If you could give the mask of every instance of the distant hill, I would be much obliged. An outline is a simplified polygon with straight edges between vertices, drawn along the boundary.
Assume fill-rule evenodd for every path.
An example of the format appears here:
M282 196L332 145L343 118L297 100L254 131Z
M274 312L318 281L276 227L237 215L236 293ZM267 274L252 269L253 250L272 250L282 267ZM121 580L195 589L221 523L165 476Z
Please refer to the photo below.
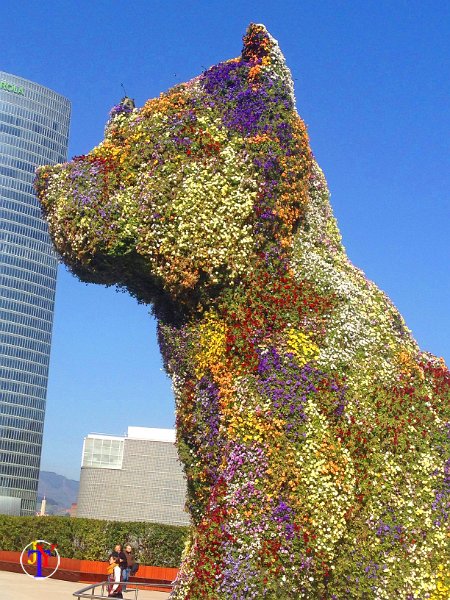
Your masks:
M65 514L72 504L77 501L79 482L57 474L53 472L41 471L40 474L38 488L38 504L37 509L39 510L42 499L45 495L47 501L46 506L46 512L49 514Z

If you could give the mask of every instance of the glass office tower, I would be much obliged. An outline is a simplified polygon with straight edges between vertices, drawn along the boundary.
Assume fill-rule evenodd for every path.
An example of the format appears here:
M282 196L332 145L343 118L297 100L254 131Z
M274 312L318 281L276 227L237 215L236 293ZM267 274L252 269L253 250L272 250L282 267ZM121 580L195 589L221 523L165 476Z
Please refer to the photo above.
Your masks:
M45 164L53 164L66 161L70 112L70 104L68 100L49 89L16 76L0 72L0 513L30 515L35 514L44 420L57 267L57 260L32 185L36 167Z

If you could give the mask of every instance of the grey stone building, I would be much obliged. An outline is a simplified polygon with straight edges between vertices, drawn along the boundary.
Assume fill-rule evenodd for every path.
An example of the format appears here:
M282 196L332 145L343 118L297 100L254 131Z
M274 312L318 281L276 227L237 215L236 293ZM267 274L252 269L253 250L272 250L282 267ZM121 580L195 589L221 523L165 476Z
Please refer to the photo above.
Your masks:
M129 427L127 437L98 434L89 434L84 441L77 511L77 517L81 517L125 521L145 521L176 525L189 525L189 515L184 511L186 484L175 446L175 430L135 427Z

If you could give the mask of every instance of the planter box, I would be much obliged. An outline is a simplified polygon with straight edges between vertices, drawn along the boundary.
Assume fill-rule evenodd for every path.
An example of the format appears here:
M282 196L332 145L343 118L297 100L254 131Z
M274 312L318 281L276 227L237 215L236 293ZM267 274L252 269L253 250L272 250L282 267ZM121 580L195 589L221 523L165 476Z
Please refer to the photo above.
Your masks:
M104 581L106 577L107 562L61 558L59 568L51 578L62 580L85 583L92 583ZM159 567L140 565L137 576L130 578L130 583L134 582L149 582L150 585L139 589L144 589L160 591L170 591L171 588L161 587L161 584L168 585L175 579L178 573L178 569L166 567ZM0 551L0 570L22 573L22 568L20 564L20 552ZM44 575L51 573L54 567L42 570ZM29 568L31 573L32 567Z

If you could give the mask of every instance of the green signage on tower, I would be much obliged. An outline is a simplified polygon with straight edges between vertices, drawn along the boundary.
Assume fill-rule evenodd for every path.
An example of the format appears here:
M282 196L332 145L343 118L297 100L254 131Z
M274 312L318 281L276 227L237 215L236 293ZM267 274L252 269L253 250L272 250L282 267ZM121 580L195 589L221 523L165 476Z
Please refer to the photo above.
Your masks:
M22 87L17 86L9 82L5 81L1 81L0 84L0 89L3 89L7 91L15 93L15 94L24 95L24 88Z

